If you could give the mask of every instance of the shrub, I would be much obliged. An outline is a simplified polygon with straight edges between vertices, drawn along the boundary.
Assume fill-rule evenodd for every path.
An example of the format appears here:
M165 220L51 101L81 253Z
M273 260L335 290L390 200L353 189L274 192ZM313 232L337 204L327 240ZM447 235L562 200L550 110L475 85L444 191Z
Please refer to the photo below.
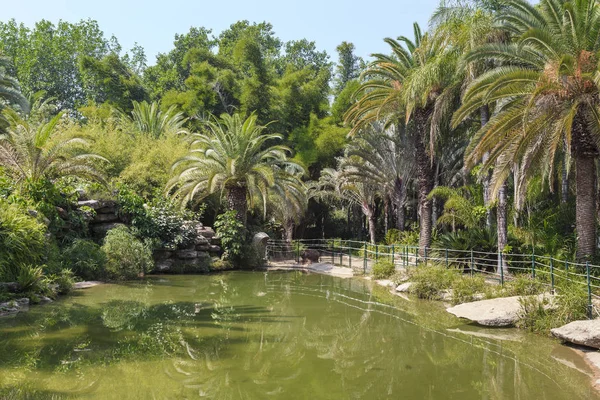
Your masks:
M549 333L550 329L562 326L573 321L587 319L587 312L588 302L586 290L583 286L573 283L562 288L560 295L552 298L537 296L528 296L520 299L521 307L520 319L517 323L518 327L527 329L533 332Z
M74 277L73 272L69 269L64 269L57 274L49 275L49 281L57 286L55 290L57 294L63 295L69 293L72 289L74 285Z
M29 265L22 265L19 270L19 274L17 277L17 282L19 285L22 292L30 294L40 294L44 295L51 294L51 292L48 279L44 275L42 267Z
M434 300L440 300L442 292L451 288L459 273L453 269L448 269L441 266L434 265L432 266L424 266L415 268L410 270L410 280L413 284L411 287L411 293L415 294L420 298Z
M122 226L108 231L102 249L106 257L106 270L109 277L113 279L133 279L153 268L153 262L151 249L141 241L135 237L127 227Z
M45 246L46 242L45 235L46 228L33 217L29 215L26 209L17 205L8 203L9 202L0 198L0 281L14 281L19 274L20 265L33 264L39 263L43 260L45 253Z
M391 261L387 260L379 260L373 265L371 274L374 279L387 279L391 277L395 272L395 266Z
M240 262L242 257L244 243L246 242L246 230L243 224L236 217L236 211L231 210L217 216L214 224L217 236L221 238L221 242L224 253L222 257L225 260L230 260L234 262Z
M65 248L61 256L63 265L71 269L79 277L86 280L94 280L106 278L105 264L106 266L106 256L99 245L90 240L76 239L72 244Z
M478 300L476 295L481 294L485 294L488 290L488 285L486 285L484 276L460 276L452 282L453 293L452 304L458 304Z
M230 270L234 268L234 264L231 261L219 259L215 259L212 263L211 268L209 268L213 271L219 271Z
M504 285L504 289L507 296L526 296L539 294L545 291L546 287L543 282L538 279L533 279L530 275L518 274L514 278Z

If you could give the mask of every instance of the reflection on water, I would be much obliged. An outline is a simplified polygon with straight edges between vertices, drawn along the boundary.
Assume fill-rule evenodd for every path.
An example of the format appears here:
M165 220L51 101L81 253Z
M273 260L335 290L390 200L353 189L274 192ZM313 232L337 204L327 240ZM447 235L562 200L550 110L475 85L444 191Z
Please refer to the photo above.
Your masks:
M361 280L343 280L325 276L296 273L250 273L236 272L221 275L150 278L144 282L96 287L48 306L33 308L31 312L10 320L0 320L0 398L171 399L209 398L220 399L368 399L391 398L418 399L598 399L590 386L590 371L576 354L548 339L507 330L482 329L462 324L436 304L395 298Z

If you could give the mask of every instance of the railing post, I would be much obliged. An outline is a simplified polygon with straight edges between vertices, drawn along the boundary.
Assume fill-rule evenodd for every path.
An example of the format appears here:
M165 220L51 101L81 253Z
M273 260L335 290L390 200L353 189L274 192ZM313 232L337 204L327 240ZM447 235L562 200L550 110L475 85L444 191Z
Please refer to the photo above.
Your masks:
M589 261L586 261L586 274L587 280L588 300L588 318L591 319L593 318L593 314L592 295L591 285L590 268Z
M473 253L473 249L471 249L470 256L471 261L470 266L470 275L473 276L474 259Z
M340 265L343 266L343 243L340 239L339 257L340 255Z
M335 240L333 240L332 243L331 248L331 252L332 264L335 265Z
M535 271L535 253L532 253L532 277L534 280L536 276Z
M448 250L446 247L445 252L445 258L446 268L450 267L449 266L448 255Z
M425 246L424 249L424 254L425 266L427 266L428 259L426 258L428 257L427 250L427 246Z
M368 243L364 242L364 249L363 262L363 266L364 274L366 274L367 268L367 244Z
M415 267L418 267L418 252L419 248L418 245L415 249Z
M349 264L350 269L352 269L352 243L351 241L350 246L348 246L348 250Z
M565 261L566 279L568 280L569 263L568 261L567 261Z
M391 259L393 265L395 265L395 249L394 244L392 244L392 248Z
M378 261L378 245L376 242L375 247L375 260Z
M555 285L554 270L553 258L551 256L550 258L550 266L551 282L551 286L552 292L554 295L555 288L554 290Z
M300 243L297 239L296 242L296 263L300 264L299 263L300 259Z
M504 284L504 270L503 257L503 253L501 252L499 252L500 266L500 272L501 286L505 285Z

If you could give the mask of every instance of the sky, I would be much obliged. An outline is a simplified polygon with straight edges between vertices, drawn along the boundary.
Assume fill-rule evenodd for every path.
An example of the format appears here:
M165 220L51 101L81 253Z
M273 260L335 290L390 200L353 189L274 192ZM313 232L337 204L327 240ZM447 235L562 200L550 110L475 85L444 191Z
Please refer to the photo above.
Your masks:
M252 22L266 21L271 23L277 36L284 41L306 39L315 41L318 50L326 50L333 60L337 59L335 47L344 40L355 44L357 55L367 59L370 53L390 52L382 38L404 35L412 37L412 22L418 22L424 30L431 14L440 0L378 0L374 1L314 0L292 1L279 0L214 0L210 1L200 0L119 0L23 0L15 1L3 0L1 21L14 19L30 27L43 18L55 22L61 19L72 22L90 18L96 20L107 38L115 34L124 50L130 49L136 42L144 47L150 65L154 64L155 56L161 52L167 52L172 48L174 34L187 32L191 26L202 26L212 29L216 35L238 20L248 20Z

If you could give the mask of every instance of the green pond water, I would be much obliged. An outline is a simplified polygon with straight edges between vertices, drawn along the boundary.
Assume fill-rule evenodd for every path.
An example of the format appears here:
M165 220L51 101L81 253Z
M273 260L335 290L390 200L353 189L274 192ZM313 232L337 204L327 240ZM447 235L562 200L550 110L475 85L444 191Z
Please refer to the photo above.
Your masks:
M76 293L47 306L34 307L15 318L0 320L0 399L72 398L95 399L453 399L599 399L590 384L590 370L575 351L550 339L506 329L484 329L465 324L445 312L440 304L397 298L364 280L348 280L296 272L235 272L218 275L151 277L142 282L104 285Z

